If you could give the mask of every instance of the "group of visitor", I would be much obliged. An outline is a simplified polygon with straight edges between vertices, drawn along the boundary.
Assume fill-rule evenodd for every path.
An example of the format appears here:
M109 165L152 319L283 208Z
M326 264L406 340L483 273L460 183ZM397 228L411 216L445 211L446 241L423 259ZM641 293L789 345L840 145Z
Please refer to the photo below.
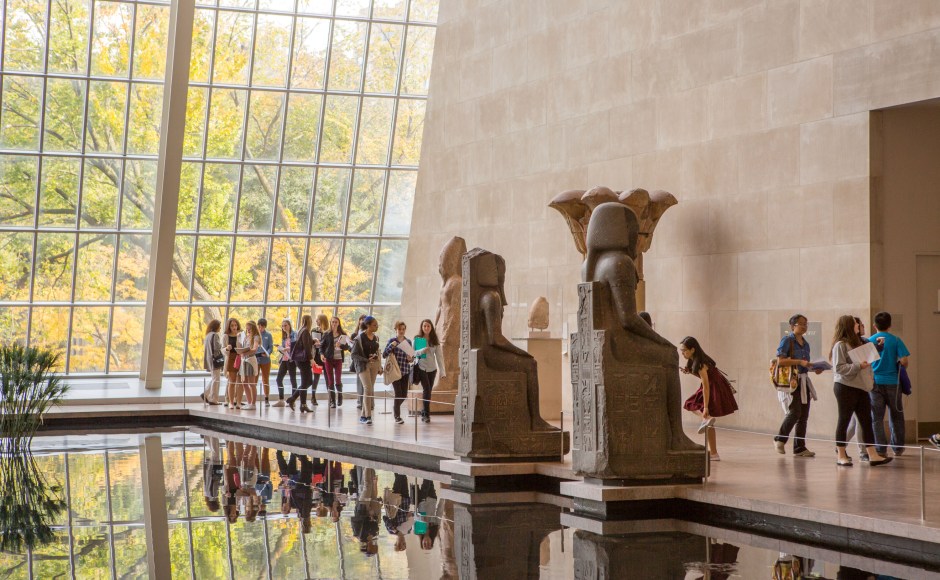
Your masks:
M412 338L406 337L407 325L401 320L394 324L395 334L380 352L377 318L361 315L352 336L347 335L339 318L320 314L315 321L310 314L301 316L300 328L295 331L290 320L282 320L280 341L277 350L279 358L276 379L278 398L271 403L269 378L275 346L273 335L267 330L268 320L248 321L243 330L239 320L233 317L227 321L224 337L220 320L211 320L206 327L204 343L204 367L212 376L200 398L208 405L226 405L231 410L256 410L258 406L258 385L260 380L264 406L287 407L294 411L299 399L299 413L313 412L312 406L318 406L316 392L321 375L325 375L327 398L330 409L343 406L342 376L347 352L351 354L349 370L357 379L357 408L360 412L360 423L372 425L376 384L379 376L387 371L394 391L393 415L396 424L404 424L400 410L412 384L420 384L422 391L422 421L430 424L430 401L437 376L446 377L442 346L430 319L422 320L419 333ZM223 402L219 400L222 372L228 381ZM290 380L291 394L285 399L284 377ZM311 406L307 406L308 390Z

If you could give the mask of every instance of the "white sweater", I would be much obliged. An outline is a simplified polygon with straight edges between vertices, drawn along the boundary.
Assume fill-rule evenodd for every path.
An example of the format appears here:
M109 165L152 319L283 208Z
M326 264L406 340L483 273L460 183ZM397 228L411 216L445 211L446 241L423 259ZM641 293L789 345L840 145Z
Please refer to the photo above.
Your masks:
M442 375L446 375L442 346L439 344L435 346L428 346L416 352L419 354L427 355L417 360L418 367L423 371L428 373L440 370Z

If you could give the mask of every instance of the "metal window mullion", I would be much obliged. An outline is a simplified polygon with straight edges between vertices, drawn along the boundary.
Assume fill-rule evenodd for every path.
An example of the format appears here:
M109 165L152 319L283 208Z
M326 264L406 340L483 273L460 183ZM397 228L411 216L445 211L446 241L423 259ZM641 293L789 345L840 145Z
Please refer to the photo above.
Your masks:
M184 431L182 439L182 454L183 484L185 501L187 526L189 545L189 555L191 574L191 578L196 578L195 569L192 516L191 505L188 482L188 470L186 454L186 434Z
M74 551L75 543L73 531L72 507L70 482L69 453L64 453L65 475L66 508L68 532L69 568L72 580L76 579L75 566L75 556Z
M106 448L104 451L105 473L105 481L108 515L109 544L110 554L110 566L113 578L117 579L116 568L116 556L114 546L114 522L112 502L112 497L110 480L109 457L109 452Z

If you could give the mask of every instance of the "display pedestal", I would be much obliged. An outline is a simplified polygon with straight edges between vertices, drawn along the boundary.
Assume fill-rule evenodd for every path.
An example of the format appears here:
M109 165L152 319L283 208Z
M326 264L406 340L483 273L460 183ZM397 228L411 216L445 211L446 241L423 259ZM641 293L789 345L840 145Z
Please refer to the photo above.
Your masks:
M512 339L515 344L532 355L538 363L539 393L539 409L542 418L548 421L559 420L562 412L562 338L551 338L550 333L531 332L528 338Z

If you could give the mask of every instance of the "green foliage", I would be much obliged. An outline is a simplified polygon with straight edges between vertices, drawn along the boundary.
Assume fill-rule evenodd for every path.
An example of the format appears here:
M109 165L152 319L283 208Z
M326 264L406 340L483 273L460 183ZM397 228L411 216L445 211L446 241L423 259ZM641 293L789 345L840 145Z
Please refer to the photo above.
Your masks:
M0 436L24 439L27 443L35 433L42 421L43 416L50 406L58 402L68 390L68 385L53 371L57 366L58 354L45 350L14 344L0 346Z

